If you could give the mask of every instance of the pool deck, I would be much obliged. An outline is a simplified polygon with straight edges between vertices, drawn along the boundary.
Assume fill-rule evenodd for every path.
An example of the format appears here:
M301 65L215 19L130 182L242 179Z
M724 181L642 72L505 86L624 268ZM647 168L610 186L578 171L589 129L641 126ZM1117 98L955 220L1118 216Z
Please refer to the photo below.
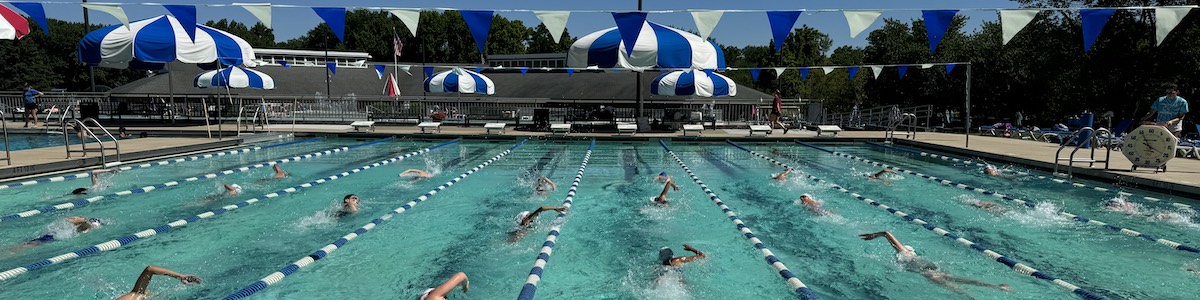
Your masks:
M97 167L101 165L100 152L82 153L78 152L72 153L71 158L67 158L67 154L64 146L51 147L11 151L11 165L7 165L0 162L0 179L10 179L24 176L84 168ZM202 138L161 138L150 137L120 140L121 160L127 162L141 159L152 158L196 151L204 151L237 145L241 143L241 139L229 139L221 140ZM117 162L116 155L110 151L105 158L108 163Z

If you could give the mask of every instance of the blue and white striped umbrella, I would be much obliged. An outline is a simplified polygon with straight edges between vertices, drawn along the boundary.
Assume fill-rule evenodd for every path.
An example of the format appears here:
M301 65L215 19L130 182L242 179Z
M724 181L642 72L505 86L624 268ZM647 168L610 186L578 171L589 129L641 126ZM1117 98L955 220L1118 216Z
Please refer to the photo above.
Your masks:
M78 57L81 62L89 65L116 68L161 69L163 64L176 61L192 64L214 62L219 58L222 65L244 65L252 67L257 65L253 49L244 39L220 30L201 25L196 26L194 42L179 21L169 14L129 23L128 27L119 24L106 27L90 32L79 42Z
M495 93L495 89L494 84L491 79L476 72L465 70L457 67L450 70L434 74L424 81L424 91L429 92L464 93L470 94L474 93L491 95Z
M651 85L651 94L655 95L672 96L688 96L693 95L701 97L726 96L736 96L736 84L729 78L723 75L713 72L708 72L701 70L690 70L688 71L676 71L662 74L654 79Z
M203 88L212 87L248 88L265 89L274 89L275 86L272 78L266 74L258 71L235 66L231 66L223 69L210 71L197 75L194 81L194 86Z
M622 67L627 68L648 68L652 67L665 68L714 69L722 70L725 68L724 53L718 45L690 33L651 22L644 22L631 56L627 54L618 29L614 27L589 34L574 42L568 52L567 67L582 68L593 66L604 68Z

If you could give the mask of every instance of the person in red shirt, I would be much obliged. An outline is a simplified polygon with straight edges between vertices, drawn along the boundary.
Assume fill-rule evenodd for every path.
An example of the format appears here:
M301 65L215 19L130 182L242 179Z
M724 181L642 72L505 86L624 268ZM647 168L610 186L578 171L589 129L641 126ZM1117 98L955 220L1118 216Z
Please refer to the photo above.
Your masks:
M770 124L769 124L773 130L778 126L778 128L783 128L785 135L790 129L779 120L782 115L782 100L778 90L776 90L774 96L774 103L772 109L769 116Z

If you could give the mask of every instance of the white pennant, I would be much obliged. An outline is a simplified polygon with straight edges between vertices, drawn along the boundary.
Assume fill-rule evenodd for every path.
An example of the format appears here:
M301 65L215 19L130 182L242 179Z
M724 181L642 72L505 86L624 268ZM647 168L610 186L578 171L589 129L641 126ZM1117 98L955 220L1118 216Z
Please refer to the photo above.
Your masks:
M390 13L394 15L401 20L410 31L410 32L416 38L419 23L420 15L420 9L387 9Z
M851 38L856 38L856 36L867 29L882 13L882 11L874 10L872 11L843 11L849 25Z
M826 76L827 75L836 69L835 67L821 67L821 68Z
M884 67L878 66L870 66L871 69L873 73L874 79L879 79L877 78L881 75L883 68Z
M777 79L779 78L784 71L786 71L786 68L782 67L777 67L773 69L775 70Z
M411 65L399 65L399 69L403 71L410 76L412 76L411 72L410 71Z
M1012 38L1032 21L1040 11L1036 9L1017 9L1013 10L1001 10L999 11L1002 28L1002 45L1006 45Z
M1190 11L1194 7L1186 6L1175 6L1171 7L1155 7L1156 42L1156 46L1161 44L1165 38L1181 21Z
M693 17L695 23L700 34L701 39L707 40L713 29L718 23L724 12L723 10L689 10L689 11Z
M922 64L919 66L923 69L927 69L930 68L934 66L933 64Z
M262 23L268 28L272 28L272 12L270 3L234 3L231 5L240 6L245 9L257 18Z
M91 10L95 10L107 13L111 15L117 19L128 28L129 21L127 16L121 7L120 7L115 3L84 3L81 7Z
M548 30L555 43L559 43L561 36L565 29L566 24L568 20L570 12L568 11L534 11L534 13L537 17Z

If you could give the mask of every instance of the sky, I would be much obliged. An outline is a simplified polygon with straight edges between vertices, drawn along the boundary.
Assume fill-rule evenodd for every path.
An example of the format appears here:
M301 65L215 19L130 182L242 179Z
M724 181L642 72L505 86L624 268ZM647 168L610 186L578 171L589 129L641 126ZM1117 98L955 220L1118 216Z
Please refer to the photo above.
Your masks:
M919 18L923 9L1015 8L1018 3L1008 0L818 0L796 1L762 0L735 0L731 1L695 0L684 1L664 0L644 0L643 10L725 9L736 10L867 9L885 9L879 20L856 38L851 38L846 20L840 12L819 12L805 13L799 19L795 27L806 25L831 35L835 48L842 45L865 46L868 32L882 27L882 18L893 18L907 21ZM483 9L580 10L636 10L637 0L582 1L570 0L507 0L503 1L461 0L427 1L342 0L334 2L339 6L366 7ZM719 43L736 46L767 45L771 38L768 22L764 12L735 13L727 11L711 34ZM310 8L277 8L273 9L273 28L278 42L301 36L322 21ZM595 12L572 12L566 28L575 37L606 28L615 26L611 14ZM252 24L258 21L255 17L240 7L201 7L197 8L200 22L225 18ZM143 5L139 2L117 1L104 2L121 3L131 21L169 13L160 5ZM78 4L67 4L60 1L44 5L48 18L82 21L82 10ZM651 13L647 20L690 30L697 30L689 13ZM984 21L995 21L998 17L996 11L977 11L965 10L958 14L969 17L966 31L977 29ZM259 3L266 1L230 0L219 1L210 0L156 0L156 4L226 4L238 2ZM541 22L530 12L499 12L506 18L520 20L532 28ZM331 1L302 0L271 3L305 6L330 6ZM118 22L114 17L101 12L92 11L91 23L114 24ZM469 32L462 33L451 33L469 37ZM902 11L886 11L889 9L902 9Z

